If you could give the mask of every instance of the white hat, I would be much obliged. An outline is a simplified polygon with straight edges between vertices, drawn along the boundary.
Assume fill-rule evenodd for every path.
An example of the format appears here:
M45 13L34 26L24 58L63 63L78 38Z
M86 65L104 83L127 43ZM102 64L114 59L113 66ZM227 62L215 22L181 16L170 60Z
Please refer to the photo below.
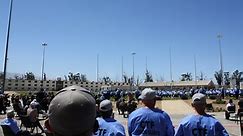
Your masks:
M156 98L156 94L155 91L150 88L145 88L142 92L140 96L139 95L139 99L144 100L154 100Z
M112 104L110 100L103 100L100 104L99 110L104 112L112 110Z
M195 103L193 104L198 103L206 104L206 96L204 94L200 93L197 93L193 95L192 99L192 103Z

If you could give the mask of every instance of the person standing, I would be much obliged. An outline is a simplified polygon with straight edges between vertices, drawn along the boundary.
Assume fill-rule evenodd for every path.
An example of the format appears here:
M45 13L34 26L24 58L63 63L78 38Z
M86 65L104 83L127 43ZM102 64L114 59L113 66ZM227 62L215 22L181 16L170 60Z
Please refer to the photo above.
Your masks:
M125 130L122 124L116 120L114 119L113 114L112 104L110 100L104 100L100 103L99 110L101 115L102 116L97 118L99 126L98 130L99 131L95 132L95 136L125 136Z
M196 114L194 115L190 115L184 118L179 125L176 131L175 136L229 136L229 135L226 130L221 124L220 122L210 115L209 115L205 112L206 102L206 97L205 95L200 93L197 93L193 95L192 100L192 106L195 110Z
M139 99L141 99L143 106L140 108L134 111L129 115L128 122L128 130L129 136L173 136L174 134L174 128L172 124L171 120L168 114L165 112L159 109L155 108L156 100L156 95L155 91L149 88L145 88L147 89L144 89L139 97Z

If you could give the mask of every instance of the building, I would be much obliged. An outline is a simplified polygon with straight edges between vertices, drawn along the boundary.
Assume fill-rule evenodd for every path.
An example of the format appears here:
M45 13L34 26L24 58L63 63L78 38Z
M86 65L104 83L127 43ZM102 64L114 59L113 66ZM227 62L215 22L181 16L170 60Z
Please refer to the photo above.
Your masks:
M77 85L87 89L91 91L100 91L102 87L108 85L112 87L110 88L114 90L118 88L127 90L128 89L130 88L129 83L121 83L117 82L106 84L103 82L90 82L72 81L53 80L48 80L44 81L40 80L23 80L17 79L19 80L13 79L7 79L5 83L5 90L8 91L36 91L41 89L42 88L47 90L48 91L57 91L62 89L63 88L73 85Z
M139 89L150 88L157 90L169 89L174 88L174 89L191 88L198 88L196 87L202 88L206 88L210 89L211 88L215 88L215 85L212 80L201 80L197 81L184 81L168 82L150 82L142 83L139 87Z

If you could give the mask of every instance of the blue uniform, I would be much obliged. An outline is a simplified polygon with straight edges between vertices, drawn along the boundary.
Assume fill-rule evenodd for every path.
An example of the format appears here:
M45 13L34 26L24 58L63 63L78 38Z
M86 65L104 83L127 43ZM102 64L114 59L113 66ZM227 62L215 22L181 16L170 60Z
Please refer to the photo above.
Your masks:
M15 134L17 134L20 130L18 126L16 121L11 118L8 118L4 119L1 123L1 125L8 125L14 133Z
M216 120L215 118L210 115L206 114L207 115L190 115L184 118L179 125L177 130L175 136L229 136L229 135L225 129L221 124L221 123Z
M99 128L97 132L96 131L95 136L125 136L125 130L121 123L120 123L114 119L112 118L107 118L105 119L101 118L97 118L99 124Z
M154 108L152 109L144 107L143 107L136 110L129 115L128 124L128 132L130 136L173 136L174 134L174 128L172 124L171 120L167 113L159 109Z

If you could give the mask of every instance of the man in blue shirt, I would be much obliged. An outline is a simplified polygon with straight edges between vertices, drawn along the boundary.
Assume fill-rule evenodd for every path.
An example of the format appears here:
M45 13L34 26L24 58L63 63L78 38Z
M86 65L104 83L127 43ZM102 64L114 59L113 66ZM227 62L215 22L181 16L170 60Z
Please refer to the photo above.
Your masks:
M9 126L13 133L17 136L30 136L30 133L28 131L24 131L20 130L20 129L17 124L17 121L13 119L15 115L13 110L9 110L11 111L7 111L7 118L6 118L0 123L1 125L5 125Z
M102 116L97 118L99 125L98 131L95 134L95 136L125 136L125 130L121 123L120 123L117 121L112 117L113 115L112 104L110 100L103 100L100 104L99 110Z
M129 136L173 136L174 134L174 128L172 124L171 120L168 114L165 112L159 109L155 108L156 100L156 95L155 91L149 88L145 88L147 89L144 89L139 97L142 101L143 105L144 106L134 111L129 115L128 122L128 130Z
M206 114L205 110L206 104L206 97L205 95L200 93L197 93L193 95L192 100L192 107L195 109L196 113L195 115L190 115L184 118L179 125L177 130L175 134L175 136L229 136L229 135L225 129L221 124L220 122L210 115Z

